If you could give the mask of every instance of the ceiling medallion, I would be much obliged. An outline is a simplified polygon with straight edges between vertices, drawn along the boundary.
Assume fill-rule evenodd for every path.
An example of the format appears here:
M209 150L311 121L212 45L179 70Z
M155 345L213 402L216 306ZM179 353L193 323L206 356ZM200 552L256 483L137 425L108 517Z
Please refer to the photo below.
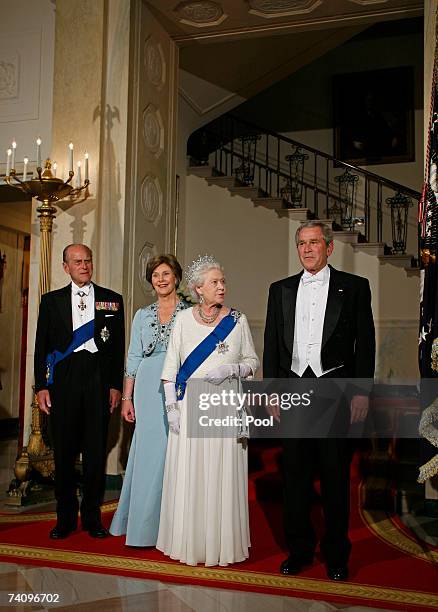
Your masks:
M224 13L222 6L218 3L211 0L184 0L175 7L174 11L178 16L180 22L195 27L206 27L220 24L227 18L227 14Z
M310 13L320 6L323 2L323 0L248 0L250 7L249 13L266 18L282 17Z

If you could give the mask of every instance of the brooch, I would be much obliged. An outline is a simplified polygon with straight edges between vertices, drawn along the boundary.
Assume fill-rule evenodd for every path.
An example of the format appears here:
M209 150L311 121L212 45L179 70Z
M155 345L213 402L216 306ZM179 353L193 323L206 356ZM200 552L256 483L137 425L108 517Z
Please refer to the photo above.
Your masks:
M231 309L230 314L233 318L235 322L236 324L237 322L241 316L241 312L237 310L233 309Z
M219 342L216 344L216 348L219 354L224 354L228 352L229 350L229 346L226 342L225 340L221 342Z
M103 342L105 342L109 339L110 335L110 333L106 326L101 330L101 331L100 335L102 339Z

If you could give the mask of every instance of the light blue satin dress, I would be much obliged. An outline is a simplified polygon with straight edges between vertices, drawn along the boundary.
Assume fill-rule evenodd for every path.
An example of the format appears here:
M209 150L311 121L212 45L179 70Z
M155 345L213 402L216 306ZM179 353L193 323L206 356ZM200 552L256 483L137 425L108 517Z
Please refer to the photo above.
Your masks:
M176 313L188 305L181 301L168 325L160 325L158 318L157 303L137 311L134 317L126 366L126 376L135 378L133 399L136 419L135 429L131 443L126 471L118 506L110 527L110 534L117 536L126 534L126 545L143 547L148 546L155 546L157 540L160 512L164 466L167 446L168 427L164 401L164 394L161 375L169 337Z

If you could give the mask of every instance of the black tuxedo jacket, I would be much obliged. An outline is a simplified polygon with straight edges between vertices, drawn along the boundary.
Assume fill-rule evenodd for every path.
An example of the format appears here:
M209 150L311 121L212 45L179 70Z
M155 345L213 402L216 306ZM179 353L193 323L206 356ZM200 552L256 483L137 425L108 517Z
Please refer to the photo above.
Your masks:
M353 378L373 378L375 365L375 334L371 303L371 294L368 280L359 276L339 271L330 266L330 277L322 340L321 355L322 369L326 370L343 365L343 368L333 372L334 376ZM298 287L303 271L301 273L274 283L270 287L264 338L263 371L264 378L287 378L291 376L292 355L294 338L296 300Z
M55 350L64 352L72 340L73 332L72 316L71 283L64 288L46 293L42 295L36 333L34 361L35 387L36 391L48 388L46 377L46 359L48 354ZM102 308L103 304L97 310L95 307L94 338L98 351L101 375L106 386L122 391L123 385L125 338L123 299L121 295L93 283L95 302L110 302L118 304L118 311ZM57 377L57 366L54 368L54 384L62 383ZM105 334L101 331L106 327Z

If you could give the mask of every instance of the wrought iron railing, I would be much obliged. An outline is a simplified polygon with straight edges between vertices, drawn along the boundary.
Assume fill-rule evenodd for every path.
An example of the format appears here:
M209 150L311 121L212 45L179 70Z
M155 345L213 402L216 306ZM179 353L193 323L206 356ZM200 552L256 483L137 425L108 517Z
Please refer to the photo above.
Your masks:
M312 217L333 219L339 228L359 231L366 242L385 242L388 246L388 253L400 254L405 253L409 234L410 246L416 245L417 226L415 208L421 196L419 192L356 166L337 159L326 153L269 130L254 125L227 113L191 135L188 144L188 151L192 165L212 164L215 175L234 176L241 184L257 187L264 195L283 199L285 207L296 208L308 208Z

